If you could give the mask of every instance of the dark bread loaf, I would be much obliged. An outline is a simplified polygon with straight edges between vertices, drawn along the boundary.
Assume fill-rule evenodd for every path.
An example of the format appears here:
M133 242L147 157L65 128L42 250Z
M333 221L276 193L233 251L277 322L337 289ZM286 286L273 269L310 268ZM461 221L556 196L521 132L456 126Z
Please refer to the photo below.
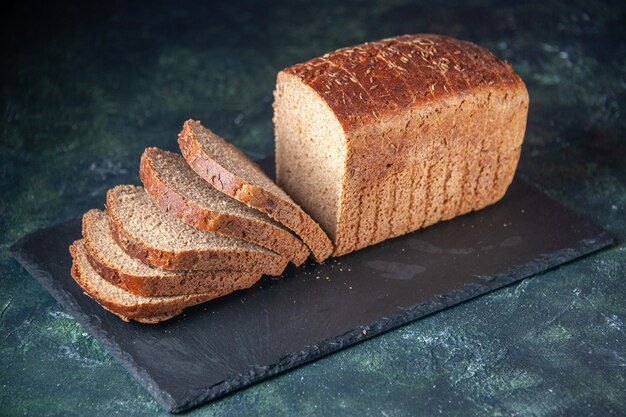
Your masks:
M124 185L115 187L108 191L106 203L112 233L115 240L122 249L131 256L154 267L169 270L235 270L262 273L270 275L280 275L288 263L287 259L263 247L213 232L203 231L188 225L159 209L148 196L142 187Z
M186 295L200 293L218 293L223 294L240 289L249 287L261 278L262 274L242 271L170 271L155 268L143 263L124 252L114 239L109 226L109 220L105 212L93 209L83 215L82 231L86 257L93 269L102 277L113 284L129 292L143 296Z
M147 148L142 155L140 167L140 177L148 194L160 209L190 225L200 229L215 232L254 243L272 250L288 258L297 266L301 265L310 253L305 244L285 228L257 210L253 209L217 190L194 172L180 155L155 148Z
M337 256L494 203L503 196L514 175L524 134L528 107L528 94L523 82L507 63L475 44L437 35L407 35L342 49L288 68L278 74L274 106L274 118L276 142L276 171L278 184L319 223L335 244L333 255Z
M234 146L203 126L198 121L188 120L184 124L178 140L182 154L194 171L220 191L268 215L296 233L310 249L316 261L321 262L329 256L333 249L329 238L315 221L304 211L252 161Z
M153 323L171 318L189 306L253 285L262 273L280 275L290 260L301 265L310 252L319 263L331 255L337 256L491 204L502 198L514 175L524 135L529 99L524 84L508 64L477 45L438 35L406 35L338 50L279 72L274 103L277 185L241 152L195 120L186 121L178 139L183 156L148 147L141 160L141 177L146 187L118 186L107 193L107 213L94 209L83 216L83 239L72 244L73 276L86 292L105 308L125 319Z

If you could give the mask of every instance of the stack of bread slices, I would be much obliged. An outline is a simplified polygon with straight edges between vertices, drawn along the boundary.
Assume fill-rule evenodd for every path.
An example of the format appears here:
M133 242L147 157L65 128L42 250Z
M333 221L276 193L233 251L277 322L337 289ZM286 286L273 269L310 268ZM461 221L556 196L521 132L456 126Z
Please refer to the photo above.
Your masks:
M144 186L118 185L107 192L105 210L91 209L82 218L82 239L73 243L70 249L73 258L72 275L85 292L106 309L127 321L131 319L145 323L157 323L179 314L186 307L207 301L253 285L264 275L280 276L290 261L298 267L311 255L319 263L332 254L333 244L317 223L307 214L253 162L235 147L194 120L187 120L178 138L182 155L154 148L147 148L141 157L140 176Z

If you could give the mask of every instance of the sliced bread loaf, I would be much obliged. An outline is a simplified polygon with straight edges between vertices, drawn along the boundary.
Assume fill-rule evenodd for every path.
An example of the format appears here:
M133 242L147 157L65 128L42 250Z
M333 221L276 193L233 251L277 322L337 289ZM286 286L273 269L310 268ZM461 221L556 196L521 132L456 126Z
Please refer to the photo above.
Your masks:
M86 294L95 300L103 307L126 321L131 319L145 323L154 323L168 319L182 312L184 308L210 300L222 295L216 292L191 295L151 297L146 297L133 294L114 285L99 275L88 262L83 240L78 240L70 248L73 261L71 273L77 283L82 287Z
M513 177L519 157L525 130L529 99L524 83L508 64L478 45L440 35L419 34L401 36L341 49L287 68L278 74L274 106L277 183L322 226L334 243L333 256L338 256L495 203L503 196Z
M284 227L257 210L253 209L217 190L193 171L181 155L156 148L147 148L142 155L140 167L141 179L148 194L160 209L197 228L215 232L251 242L268 248L288 258L298 267L306 260L310 252L304 243Z
M217 189L238 200L266 214L295 232L307 245L318 262L325 260L334 251L330 240L318 224L306 213L252 161L234 146L194 120L186 121L178 138L179 145L183 155L193 170Z
M131 256L155 267L170 270L235 270L261 273L279 276L288 264L288 259L260 246L213 232L204 231L188 225L159 209L148 196L143 187L124 185L114 187L108 191L106 203L110 226L114 239L123 250Z
M223 294L240 289L249 287L261 278L261 274L257 273L241 271L171 271L154 268L130 256L116 243L110 230L108 217L104 211L94 209L89 211L83 216L82 227L83 238L87 259L94 270L101 276L113 284L134 294L145 296L180 295L217 292Z

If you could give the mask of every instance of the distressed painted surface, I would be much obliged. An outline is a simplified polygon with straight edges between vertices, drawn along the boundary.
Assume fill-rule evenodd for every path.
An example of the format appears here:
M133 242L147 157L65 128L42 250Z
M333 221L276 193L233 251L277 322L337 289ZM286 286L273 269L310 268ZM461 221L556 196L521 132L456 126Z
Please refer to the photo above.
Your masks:
M145 146L174 149L176 135L185 118L194 116L256 157L272 153L271 96L276 72L285 66L342 46L401 33L438 32L476 41L512 63L527 84L531 99L529 125L518 174L608 230L622 243L626 238L626 121L626 45L624 2L540 2L533 4L475 2L434 5L430 2L377 2L369 4L287 3L268 9L232 1L220 7L186 4L173 9L164 4L118 9L108 3L88 8L81 3L33 13L23 1L4 16L12 21L2 25L3 52L0 131L0 401L2 415L158 415L162 410L149 396L8 254L8 247L21 236L40 227L76 217L89 208L102 205L107 188L122 182L138 183L138 160ZM519 415L624 414L626 405L626 247L621 243L609 250L430 317L192 411L190 415L383 415Z

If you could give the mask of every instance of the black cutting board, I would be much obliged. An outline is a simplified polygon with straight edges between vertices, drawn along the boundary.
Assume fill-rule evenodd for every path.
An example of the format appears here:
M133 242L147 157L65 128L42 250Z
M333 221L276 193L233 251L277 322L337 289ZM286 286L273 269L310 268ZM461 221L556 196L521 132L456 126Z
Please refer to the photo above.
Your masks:
M290 267L279 281L266 278L252 288L186 310L183 315L158 325L126 323L101 308L85 294L70 276L71 259L67 249L73 240L80 238L81 227L78 219L38 231L23 238L12 247L12 253L77 320L117 358L167 411L179 412L226 394L429 314L546 270L607 246L614 242L609 235L521 180L516 179L503 199L495 205L318 265L311 263L299 268ZM272 160L261 165L272 167Z

